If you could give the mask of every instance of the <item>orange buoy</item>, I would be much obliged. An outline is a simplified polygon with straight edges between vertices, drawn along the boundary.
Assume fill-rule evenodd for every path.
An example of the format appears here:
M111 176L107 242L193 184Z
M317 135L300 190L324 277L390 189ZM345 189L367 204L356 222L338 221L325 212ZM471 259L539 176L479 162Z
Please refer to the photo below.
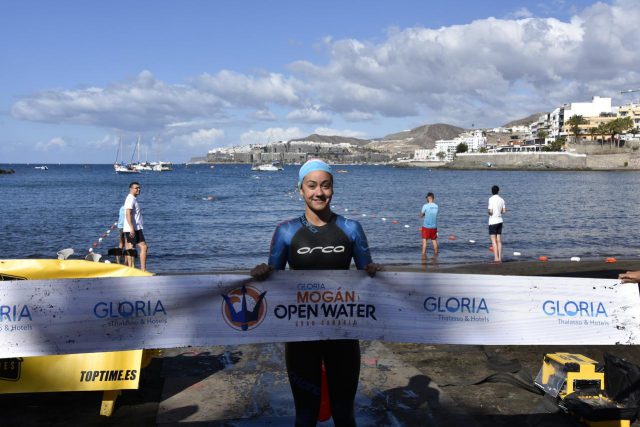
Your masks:
M328 384L326 375L326 371L325 366L323 361L321 367L321 372L320 405L320 409L318 415L318 421L322 422L330 419L332 415L329 395L328 388Z
M450 235L449 238L449 240L454 240L456 239L455 235Z
M489 249L489 251L493 252L494 250L493 246L491 246L487 249Z
M613 257L609 257L605 259L605 263L616 263L617 261L617 259Z
M540 256L539 259L539 261L544 262L548 261L548 257L546 256Z
M392 220L392 224L398 224L398 221L396 220Z

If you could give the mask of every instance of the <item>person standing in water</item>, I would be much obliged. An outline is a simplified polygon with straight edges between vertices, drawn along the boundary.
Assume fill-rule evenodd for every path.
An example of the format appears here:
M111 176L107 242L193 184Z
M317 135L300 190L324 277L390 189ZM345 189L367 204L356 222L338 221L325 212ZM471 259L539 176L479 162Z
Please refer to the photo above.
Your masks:
M498 195L499 191L499 187L495 184L492 188L492 195L489 199L488 203L489 227L489 233L494 255L494 262L499 263L502 261L502 237L501 239L503 224L502 214L506 213L507 210L505 205L505 201Z
M431 192L429 192L426 197L427 203L422 206L420 217L424 217L423 225L421 230L422 236L422 257L426 259L427 253L428 240L432 241L434 252L434 257L438 257L437 228L438 205L434 203L435 195Z

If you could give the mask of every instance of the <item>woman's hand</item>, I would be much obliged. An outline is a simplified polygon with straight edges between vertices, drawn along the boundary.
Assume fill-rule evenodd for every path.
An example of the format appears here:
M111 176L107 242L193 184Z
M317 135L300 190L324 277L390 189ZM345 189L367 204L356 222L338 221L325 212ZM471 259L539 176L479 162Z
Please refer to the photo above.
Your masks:
M250 272L250 275L255 279L259 281L262 281L268 278L273 270L273 267L264 263L262 263L253 268Z
M374 277L378 271L382 271L384 270L384 266L380 264L374 263L370 263L366 265L364 270L365 270L370 277Z
M618 277L618 279L622 281L622 283L640 283L640 270L636 271L628 271L624 273L621 273Z

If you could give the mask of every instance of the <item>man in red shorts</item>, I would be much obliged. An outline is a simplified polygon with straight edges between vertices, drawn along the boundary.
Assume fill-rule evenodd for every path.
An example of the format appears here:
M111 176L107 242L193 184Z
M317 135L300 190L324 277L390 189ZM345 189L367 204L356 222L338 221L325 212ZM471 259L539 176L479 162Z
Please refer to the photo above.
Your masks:
M422 206L420 217L424 217L423 226L421 230L422 234L422 257L426 259L427 253L427 241L431 240L433 245L434 253L434 257L438 257L437 228L437 223L438 205L433 202L435 198L433 193L429 192L426 197L427 203Z

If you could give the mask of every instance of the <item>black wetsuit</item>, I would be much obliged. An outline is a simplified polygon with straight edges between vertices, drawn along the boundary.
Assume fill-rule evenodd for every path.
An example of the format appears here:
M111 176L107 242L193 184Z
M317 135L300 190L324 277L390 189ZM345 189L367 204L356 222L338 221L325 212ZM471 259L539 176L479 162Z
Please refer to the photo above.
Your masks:
M296 411L296 427L316 426L320 405L321 363L324 359L333 419L336 426L355 426L354 401L358 383L360 366L360 349L358 340L324 340L320 341L285 343L285 358ZM334 214L326 225L319 227L309 224L304 216L279 224L272 239L269 263L275 269L283 270L288 262L290 269L307 270L326 270L349 269L352 257L358 269L363 269L368 264L372 262L366 237L362 228L358 222Z

